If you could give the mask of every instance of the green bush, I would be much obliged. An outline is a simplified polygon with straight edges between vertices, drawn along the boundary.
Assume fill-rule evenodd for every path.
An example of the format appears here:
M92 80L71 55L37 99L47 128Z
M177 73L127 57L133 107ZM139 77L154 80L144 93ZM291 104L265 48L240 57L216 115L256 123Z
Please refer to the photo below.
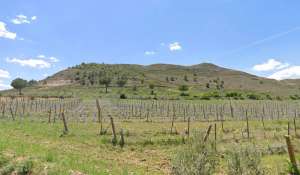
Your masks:
M290 175L300 175L300 173L297 167L296 167L292 164L290 163L292 162L288 162L288 169L287 170Z
M200 100L210 100L211 98L206 96L202 96L201 95Z
M200 135L197 134L187 142L187 144L180 149L177 153L172 162L172 174L177 175L201 175L212 174L216 173L216 167L217 167L219 163L219 159L217 154L215 150L210 142L205 143L200 139L198 138L204 138Z
M247 98L251 100L261 100L262 99L260 95L252 93L251 94L247 94Z
M9 175L13 174L20 175L28 175L32 173L33 163L32 161L27 159L16 163L10 163L3 167L1 167L0 172L1 175Z
M186 85L181 85L177 88L181 91L188 91L189 89L190 88Z
M185 92L181 92L180 95L181 96L189 96L189 93Z
M296 94L297 95L291 95L290 98L292 100L299 100L300 98L300 96Z
M126 94L120 94L120 99L127 99L127 98Z
M225 95L225 97L230 98L238 99L242 99L243 98L241 93L235 92L227 92Z
M5 157L0 153L0 168L4 166L4 165L8 163L8 159Z
M272 100L274 99L270 96L272 95L267 94L266 97L267 100Z
M28 175L30 174L33 167L33 162L30 160L25 160L27 161L23 161L19 163L16 165L16 169L17 175Z
M248 146L246 147L238 148L238 149L228 152L227 155L226 160L227 158L228 175L262 175L267 174L267 171L261 164L262 153L258 152L256 147L254 146Z
M218 91L213 91L211 92L207 92L202 94L200 97L201 100L210 100L212 98L218 99L222 98L222 97Z

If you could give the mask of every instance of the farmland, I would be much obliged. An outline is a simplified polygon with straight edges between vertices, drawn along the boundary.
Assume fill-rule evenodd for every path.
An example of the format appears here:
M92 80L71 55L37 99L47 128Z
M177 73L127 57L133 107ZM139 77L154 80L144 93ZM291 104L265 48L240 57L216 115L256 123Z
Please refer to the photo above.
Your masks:
M299 39L300 35L299 16L300 1L262 1L256 0L246 1L230 0L196 1L155 0L145 1L57 1L13 0L1 2L0 24L0 175L300 175L300 64Z
M32 172L32 174L163 174L176 174L176 170L181 169L178 158L194 142L203 140L203 135L207 139L206 143L214 152L214 157L218 159L213 171L216 174L232 174L232 154L240 149L251 147L260 157L255 157L256 167L262 168L265 174L285 174L289 172L291 166L287 150L285 135L290 135L296 154L296 159L300 160L299 147L300 122L298 109L300 104L295 101L284 101L214 100L210 101L190 100L126 100L101 98L100 99L50 98L17 97L13 98L1 97L0 102L0 131L1 135L0 142L0 172L4 174L12 172ZM241 164L241 169L247 169L248 164Z

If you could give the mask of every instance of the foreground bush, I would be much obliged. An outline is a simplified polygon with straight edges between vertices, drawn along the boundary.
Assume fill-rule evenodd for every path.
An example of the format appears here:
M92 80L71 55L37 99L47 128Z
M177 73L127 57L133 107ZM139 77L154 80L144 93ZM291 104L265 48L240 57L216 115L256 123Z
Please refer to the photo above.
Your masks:
M11 161L11 162L7 159L0 155L0 175L29 175L33 173L31 172L33 168L33 162L30 160L24 159L26 160L16 161L18 162Z
M262 166L261 161L262 156L260 152L259 151L258 152L256 147L252 146L248 146L246 147L238 148L237 150L231 151L227 153L227 158L226 156L227 161L228 173L230 175L263 175L267 174L267 170Z
M172 163L172 174L177 175L206 175L215 173L219 162L219 159L216 152L211 143L209 143L205 144L202 140L203 137L200 135L196 135L184 146L182 148L176 155Z

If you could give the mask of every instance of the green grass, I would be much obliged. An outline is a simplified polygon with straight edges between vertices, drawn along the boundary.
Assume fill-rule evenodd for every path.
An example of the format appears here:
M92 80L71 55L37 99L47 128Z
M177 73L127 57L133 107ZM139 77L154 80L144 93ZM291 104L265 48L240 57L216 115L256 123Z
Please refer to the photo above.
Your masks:
M99 136L99 125L95 123L69 123L70 131L68 135L62 136L62 123L48 124L44 122L33 121L18 121L14 122L5 120L0 120L0 152L12 160L25 159L29 159L33 161L33 174L39 174L46 171L50 174L70 174L71 171L77 171L89 174L160 174L170 174L171 166L170 160L183 145L181 135L169 135L170 123L158 122L149 123L137 121L126 122L116 121L116 127L119 132L122 127L125 131L125 138L126 146L122 149L118 146L112 146L111 141L111 131L109 130L108 134L103 136ZM287 132L285 122L266 122L266 127L269 128L264 138L260 122L254 121L250 121L251 137L250 142L246 137L241 135L241 130L246 127L244 122L225 122L224 127L227 131L223 133L218 124L218 137L217 148L219 152L224 152L227 150L232 150L243 145L256 144L264 153L263 163L274 173L285 171L287 166L287 153L279 150L285 149L285 141L283 137ZM192 130L200 130L204 132L209 124L205 122L196 122L191 125ZM186 123L178 122L174 124L180 133L186 128ZM293 139L294 145L300 145L299 139ZM299 147L295 149L299 153ZM300 159L300 155L298 154L298 160Z

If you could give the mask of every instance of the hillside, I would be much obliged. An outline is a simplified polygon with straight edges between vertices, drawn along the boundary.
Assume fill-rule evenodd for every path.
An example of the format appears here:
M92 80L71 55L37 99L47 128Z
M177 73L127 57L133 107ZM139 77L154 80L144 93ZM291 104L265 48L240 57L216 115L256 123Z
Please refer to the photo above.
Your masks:
M101 64L91 63L87 64L83 64L72 67L59 72L39 82L38 86L26 88L24 91L28 95L68 95L84 97L106 96L108 95L116 97L121 93L125 93L128 95L141 96L147 98L149 97L149 85L152 84L155 86L155 94L161 97L178 97L181 92L177 89L181 85L188 85L191 97L198 97L203 95L203 93L216 91L221 92L230 92L234 91L246 94L251 93L264 94L265 98L267 94L276 97L286 97L295 96L300 98L299 94L300 80L287 80L279 81L256 76L240 71L225 68L209 63L187 66L167 64L140 65L130 64ZM109 80L108 88L111 93L105 94L103 88L104 86L103 81ZM15 93L14 91L6 91L1 94L8 94Z
M161 86L172 87L184 84L195 87L206 89L208 83L213 89L216 80L224 81L224 89L231 90L241 90L265 92L282 93L280 92L286 93L289 91L293 92L298 89L299 81L297 80L289 80L279 81L260 77L243 72L220 67L213 64L205 63L191 66L185 66L166 64L155 64L147 66L123 64L108 65L100 64L84 64L64 70L42 81L44 86L57 86L71 84L80 84L80 79L84 78L88 80L83 84L89 84L89 74L105 69L112 73L111 75L115 80L119 77L125 75L128 79L128 85L137 85L137 86L145 84L153 83ZM111 81L113 86L115 81Z

